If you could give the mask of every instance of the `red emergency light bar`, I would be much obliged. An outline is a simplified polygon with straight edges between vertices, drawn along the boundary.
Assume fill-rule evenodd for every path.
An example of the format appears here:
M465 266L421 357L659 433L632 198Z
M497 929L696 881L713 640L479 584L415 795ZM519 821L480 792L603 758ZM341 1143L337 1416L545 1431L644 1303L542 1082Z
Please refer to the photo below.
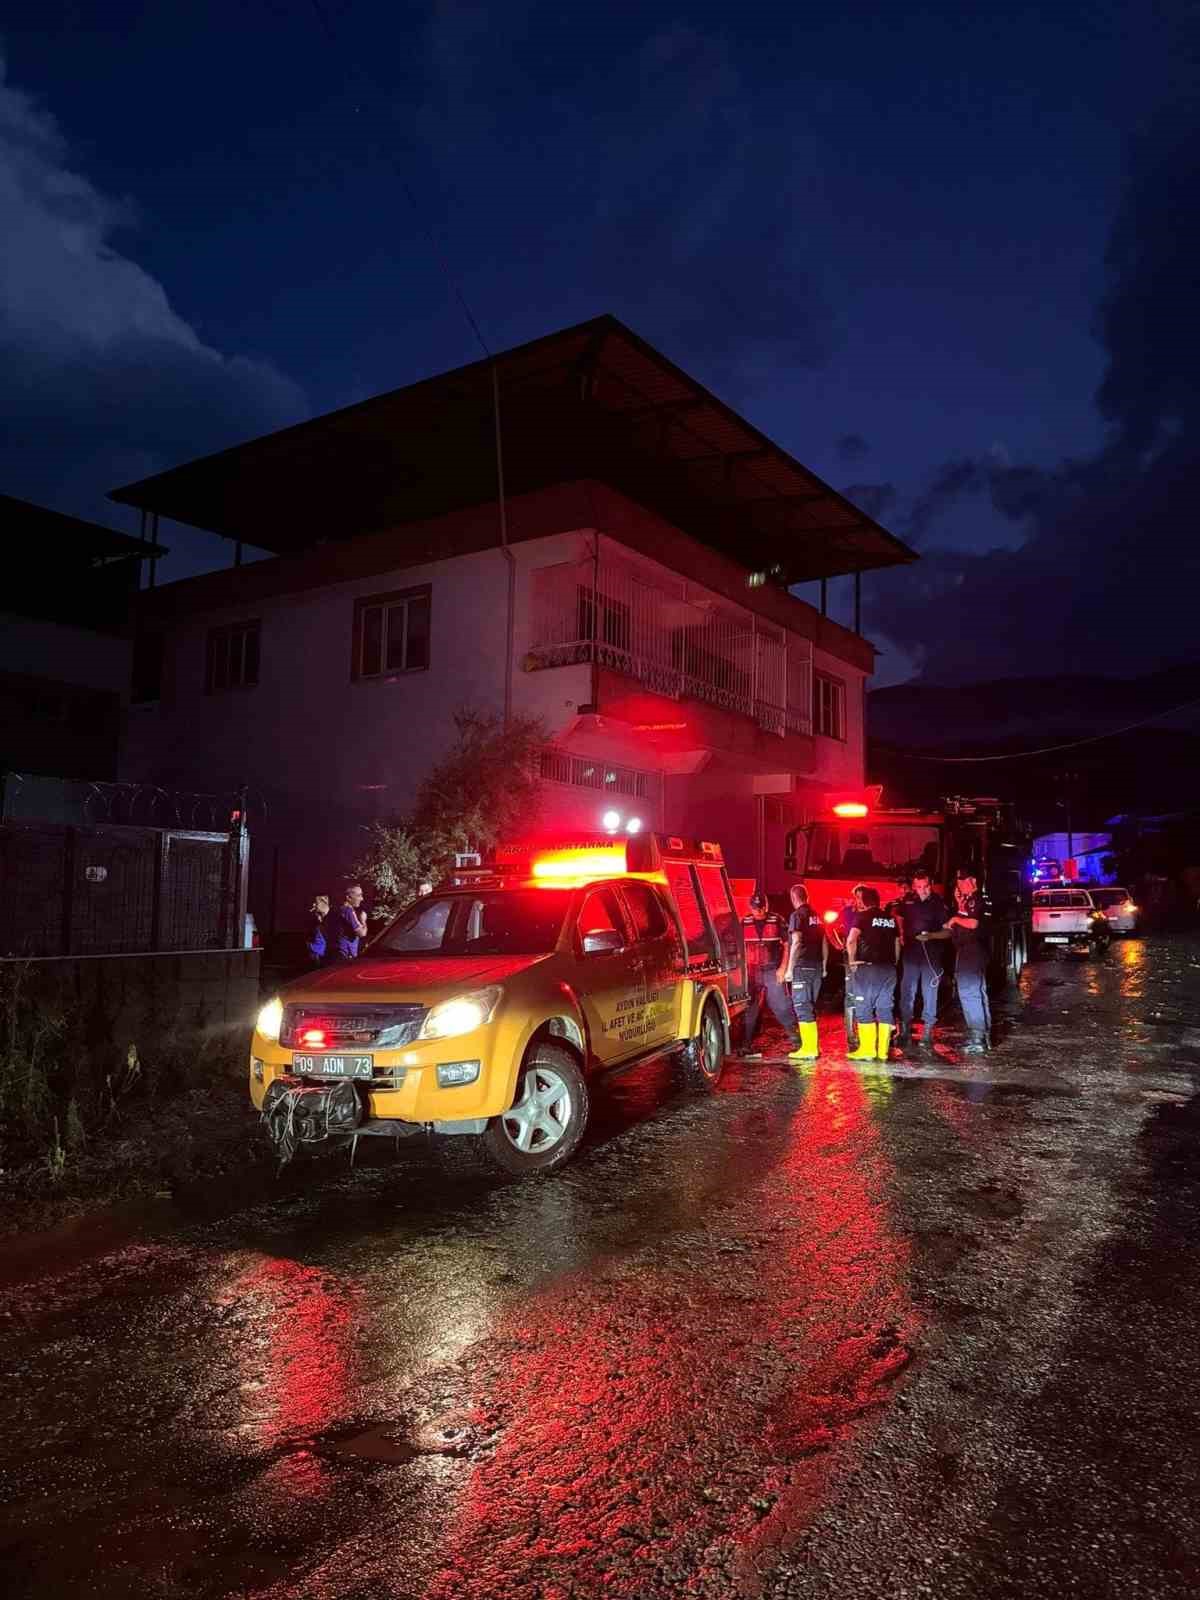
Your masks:
M847 801L835 804L832 808L835 815L842 819L861 818L866 817L869 812L868 806L861 802Z
M609 848L585 847L570 847L546 850L531 860L531 876L537 879L573 879L624 875L628 871L626 850L622 842Z

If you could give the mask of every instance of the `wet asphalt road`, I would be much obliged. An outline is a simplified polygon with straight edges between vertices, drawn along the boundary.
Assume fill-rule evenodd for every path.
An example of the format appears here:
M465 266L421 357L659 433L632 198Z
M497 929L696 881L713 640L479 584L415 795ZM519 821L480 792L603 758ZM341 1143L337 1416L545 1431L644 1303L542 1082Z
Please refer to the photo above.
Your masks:
M265 1193L195 1195L110 1237L88 1228L0 1259L0 1578L7 1596L275 1597L293 1600L632 1597L1195 1596L1200 1570L1200 942L1124 941L1097 964L1037 963L999 1017L1000 1048L982 1063L856 1069L831 1054L800 1075L771 1064L730 1065L717 1095L678 1096L664 1067L631 1074L598 1093L593 1133L571 1168L524 1187L426 1148L375 1149L369 1168L316 1167Z

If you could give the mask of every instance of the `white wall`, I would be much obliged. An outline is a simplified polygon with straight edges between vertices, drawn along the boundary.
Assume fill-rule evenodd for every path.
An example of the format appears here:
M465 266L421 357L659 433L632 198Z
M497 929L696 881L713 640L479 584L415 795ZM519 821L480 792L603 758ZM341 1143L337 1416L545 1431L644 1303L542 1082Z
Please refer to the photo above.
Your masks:
M273 853L278 849L279 926L295 925L314 891L336 890L353 863L363 823L407 809L423 775L453 742L453 713L462 706L502 711L508 571L502 551L494 549L187 618L168 635L161 702L131 707L121 775L185 789L228 790L245 781L252 791L253 910L263 926L268 918ZM382 679L351 680L353 609L357 599L423 585L431 585L430 669ZM261 623L259 684L210 696L204 691L208 630L218 624L258 617ZM518 612L514 710L544 715L552 732L574 714L575 704L589 693L590 675L586 667L525 675L518 666L529 624ZM568 534L515 546L518 599L524 606L530 567L565 559L574 551Z
M252 845L251 907L263 928L269 924L272 878L278 882L277 925L297 927L313 892L337 892L359 849L363 824L408 809L422 776L453 742L453 713L462 706L503 709L508 571L504 553L494 548L189 617L174 627L167 640L162 700L156 705L131 707L121 775L184 789L227 792L243 781L251 787ZM614 804L648 823L721 840L737 875L757 875L764 848L752 775L718 759L693 779L670 778L645 799L618 798ZM592 695L591 668L585 664L526 673L521 663L532 642L532 569L585 556L592 535L578 530L513 545L517 570L512 687L514 712L542 716L552 736L568 728ZM351 680L351 652L355 600L426 584L431 586L430 669L384 680ZM863 783L863 673L818 650L814 664L846 682L847 741L814 737L816 769L804 782L817 790ZM205 694L207 631L215 625L258 617L262 625L259 683L251 689ZM602 791L548 783L540 825L562 831L593 830L607 801ZM640 745L618 761L652 771L658 758ZM572 747L587 753L587 738L577 735Z
M845 684L846 738L844 742L815 734L816 765L808 780L827 789L861 787L865 782L865 674L817 648L814 652L814 671L842 680Z
M129 684L131 648L128 640L52 622L0 613L0 670L37 676L63 683L126 694Z

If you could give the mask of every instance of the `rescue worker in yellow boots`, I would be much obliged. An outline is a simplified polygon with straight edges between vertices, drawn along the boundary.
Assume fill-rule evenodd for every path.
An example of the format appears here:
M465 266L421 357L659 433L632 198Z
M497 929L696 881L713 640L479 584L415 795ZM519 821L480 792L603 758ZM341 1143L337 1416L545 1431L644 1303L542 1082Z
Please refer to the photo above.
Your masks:
M787 990L778 975L785 953L785 930L783 920L769 910L765 896L757 892L750 897L750 911L742 920L742 931L746 949L750 999L744 1016L742 1048L737 1053L742 1060L761 1059L763 1052L754 1048L754 1035L765 1000L787 1037L787 1050L799 1048L795 1019Z
M868 886L861 893L863 909L855 914L847 939L847 988L851 995L858 1028L858 1048L848 1051L848 1060L888 1060L894 1017L894 996L900 940L896 917L881 908L878 890Z
M784 960L778 971L779 980L790 989L800 1037L799 1047L791 1052L789 1059L796 1062L815 1060L819 1054L816 1003L825 972L826 944L823 920L811 905L805 885L796 883L790 890L792 909L787 925L788 945Z
M826 937L830 948L839 953L846 951L846 942L856 914L863 909L862 895L865 887L859 883L852 890L852 901L844 905L834 921L826 925ZM857 1048L858 1040L857 1026L852 997L852 986L849 981L849 964L847 959L843 968L843 1017L847 1046L851 1049Z

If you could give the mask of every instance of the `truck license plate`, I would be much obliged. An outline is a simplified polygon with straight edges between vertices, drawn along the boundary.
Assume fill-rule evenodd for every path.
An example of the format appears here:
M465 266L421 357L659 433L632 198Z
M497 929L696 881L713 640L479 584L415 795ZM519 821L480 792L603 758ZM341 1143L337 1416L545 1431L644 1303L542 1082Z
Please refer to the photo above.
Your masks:
M374 1060L373 1055L302 1055L294 1054L292 1060L293 1071L308 1076L319 1076L368 1079L373 1076Z
M1065 944L1069 942L1067 936L1061 935L1045 935L1044 938L1047 943Z

